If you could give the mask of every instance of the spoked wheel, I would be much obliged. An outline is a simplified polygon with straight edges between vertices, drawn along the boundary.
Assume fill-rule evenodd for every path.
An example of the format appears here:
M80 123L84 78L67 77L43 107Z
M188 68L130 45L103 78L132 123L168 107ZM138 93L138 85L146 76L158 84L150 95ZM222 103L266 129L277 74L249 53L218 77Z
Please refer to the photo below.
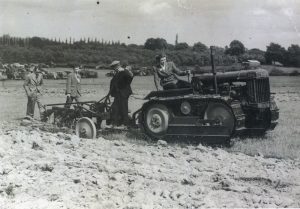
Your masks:
M166 132L168 128L169 120L169 115L168 110L164 105L160 105L156 104L157 105L151 105L146 111L144 115L144 119L143 123L146 133L152 137L157 139L158 138L162 137Z
M227 127L229 135L230 133L230 136L233 132L234 127L235 123L235 119L233 114L230 108L224 104L220 103L209 103L209 104L205 112L204 119L212 120L216 120L220 125Z
M78 119L76 126L76 135L80 137L80 138L95 139L96 137L96 128L94 122L89 118L85 117Z

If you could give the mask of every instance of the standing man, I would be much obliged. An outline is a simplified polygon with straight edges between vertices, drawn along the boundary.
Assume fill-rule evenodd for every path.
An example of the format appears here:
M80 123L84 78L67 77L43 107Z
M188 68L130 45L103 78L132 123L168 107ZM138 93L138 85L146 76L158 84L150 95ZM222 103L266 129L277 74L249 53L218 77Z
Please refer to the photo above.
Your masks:
M66 92L67 98L65 106L66 108L70 108L71 104L69 104L73 102L74 99L77 102L79 102L79 98L81 95L81 87L80 82L81 84L80 68L78 67L74 67L73 70L73 72L68 75L67 79L66 88Z
M114 71L115 73L110 83L110 89L109 93L114 99L112 106L111 121L113 126L120 126L125 125L126 127L129 123L128 110L128 101L129 97L132 93L131 84L133 77L133 75L129 68L125 69L121 67L120 61L113 61L110 66Z
M154 80L156 88L159 89L159 87L158 82L163 88L163 90L175 89L180 88L190 88L191 84L188 82L181 80L177 78L177 75L180 76L188 75L191 72L187 71L182 71L176 67L176 65L172 62L167 62L167 60L166 55L162 54L156 56L156 65L154 68Z
M33 70L31 67L29 74L26 76L25 81L23 86L25 90L26 94L28 98L27 107L26 116L32 118L34 117L35 103L37 103L39 109L40 115L41 118L45 109L40 100L41 96L41 87L43 84L43 76L38 66L36 66Z

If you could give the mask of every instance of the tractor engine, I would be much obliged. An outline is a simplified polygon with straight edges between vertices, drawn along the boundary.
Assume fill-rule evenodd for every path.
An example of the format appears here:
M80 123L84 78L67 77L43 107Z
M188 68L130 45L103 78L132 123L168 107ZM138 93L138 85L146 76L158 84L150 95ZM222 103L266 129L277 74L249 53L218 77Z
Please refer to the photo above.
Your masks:
M245 116L245 129L251 129L253 133L270 129L274 129L277 123L277 119L279 118L279 113L278 108L270 91L270 86L268 72L262 69L258 69L254 70L250 70L221 73L216 74L217 82L217 94L229 97L231 101L239 102ZM192 77L192 85L194 90L200 94L207 95L211 95L216 94L216 90L213 81L214 78L212 74L203 74Z

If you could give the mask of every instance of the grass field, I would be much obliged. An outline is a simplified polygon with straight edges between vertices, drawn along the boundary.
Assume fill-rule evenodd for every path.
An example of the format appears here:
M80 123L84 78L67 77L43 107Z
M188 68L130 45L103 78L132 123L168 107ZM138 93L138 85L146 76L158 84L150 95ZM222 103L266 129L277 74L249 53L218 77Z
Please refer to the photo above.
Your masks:
M234 139L233 146L228 150L242 152L247 154L254 155L260 154L266 157L285 158L300 158L300 129L299 131L300 123L300 78L294 77L271 77L271 90L276 93L275 98L280 110L280 114L279 123L275 130L268 132L263 138Z
M271 90L276 93L275 97L280 110L280 116L279 123L275 130L268 133L263 137L259 138L233 139L233 143L232 147L227 149L231 152L242 152L251 155L255 155L259 154L266 157L285 158L300 158L300 104L300 77L271 77ZM26 97L22 85L24 81L4 81L0 86L0 121L12 121L25 115L26 105ZM83 94L82 101L93 100L98 100L107 94L110 79L104 75L109 71L99 71L99 78L95 79L83 79L82 86ZM129 106L132 112L138 109L144 101L140 99L150 91L155 89L153 82L153 77L136 77L132 85L134 93L134 97L130 98ZM45 80L44 93L42 101L45 104L61 102L65 102L65 80Z

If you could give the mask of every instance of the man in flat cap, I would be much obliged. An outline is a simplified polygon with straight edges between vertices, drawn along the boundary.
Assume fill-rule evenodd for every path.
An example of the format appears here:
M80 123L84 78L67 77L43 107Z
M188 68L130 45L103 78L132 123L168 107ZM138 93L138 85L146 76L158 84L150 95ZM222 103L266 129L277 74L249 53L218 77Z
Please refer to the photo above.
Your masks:
M73 72L68 74L66 86L66 92L67 98L65 106L66 108L70 108L71 104L69 104L73 102L74 99L77 102L79 102L79 99L81 95L81 83L80 68L78 67L74 67L73 70Z
M133 74L132 73L129 69L125 69L121 67L120 61L113 61L110 66L115 72L115 73L110 83L110 87L109 96L110 94L113 98L114 96L114 101L112 105L111 120L112 125L115 126L120 126L124 125L127 126L129 122L128 111L128 101L129 97L132 93L131 84L133 78Z
M25 90L28 99L27 106L26 117L28 117L33 118L34 116L35 104L37 103L39 109L40 115L41 118L45 109L40 100L41 94L41 88L43 84L43 76L38 65L37 67L31 68L29 69L30 73L26 76L25 81L23 86Z

